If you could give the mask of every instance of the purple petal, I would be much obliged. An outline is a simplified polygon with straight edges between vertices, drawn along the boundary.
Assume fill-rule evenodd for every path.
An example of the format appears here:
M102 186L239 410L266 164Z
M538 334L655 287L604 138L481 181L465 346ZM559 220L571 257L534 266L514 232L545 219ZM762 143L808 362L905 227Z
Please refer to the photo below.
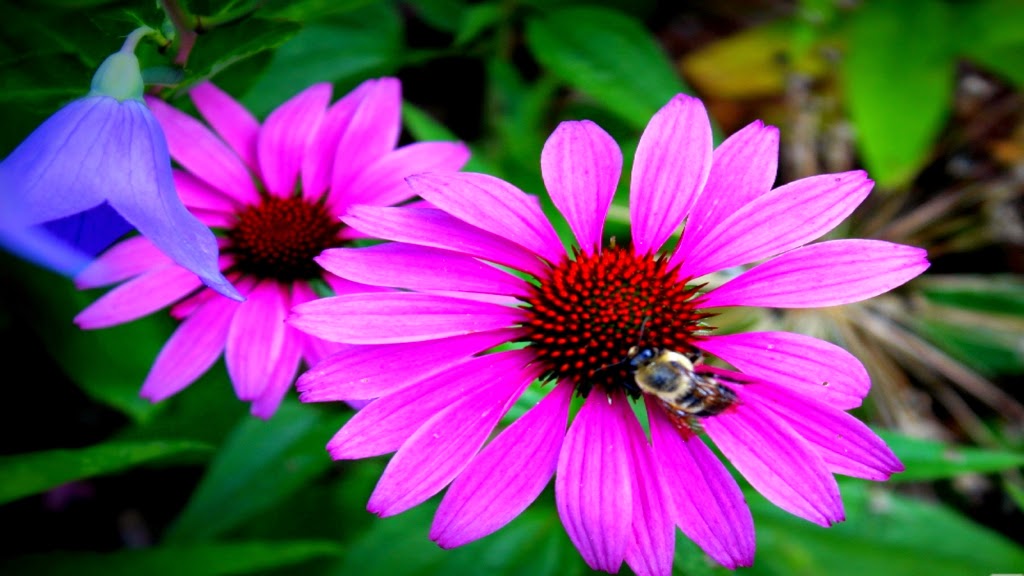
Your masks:
M538 276L546 275L547 267L536 255L520 245L468 224L440 210L429 208L394 208L363 206L352 206L342 220L348 225L372 237L450 250L481 258Z
M419 291L444 290L520 296L529 296L529 284L516 276L474 258L450 251L399 243L386 243L363 248L342 248L328 249L315 259L324 269L341 277L365 284L398 287Z
M90 256L96 255L134 228L107 203L105 202L79 213L45 223L41 227L68 246Z
M251 113L229 95L210 82L206 81L191 88L189 94L195 106L206 121L246 164L251 170L258 170L257 153L257 142L259 131L259 123Z
M795 308L825 307L851 303L870 298L899 286L922 273L929 266L924 249L874 240L838 240L819 243L790 251L751 269L704 296L702 307L749 306Z
M385 155L356 176L346 189L333 189L329 202L334 210L342 212L349 206L355 204L365 204L379 206L386 206L400 203L414 196L415 192L405 179L412 175L426 172L441 171L456 171L462 168L470 157L470 149L462 142L416 142L398 149Z
M632 537L633 502L631 477L635 474L628 456L629 448L624 430L623 411L612 405L613 400L601 391L595 390L590 394L569 428L559 456L555 485L556 504L563 524L571 540L591 568L613 573L618 571ZM619 395L615 395L616 402L628 402Z
M647 404L653 447L667 485L686 488L669 491L673 520L684 533L716 561L730 569L752 565L755 551L755 534L752 516L739 486L725 467L699 437L691 434L684 436L666 416L663 409L648 399Z
M115 288L99 298L75 317L74 321L81 329L95 329L104 328L132 321L168 306L201 286L199 279L191 272L178 266L173 265L151 270Z
M158 99L150 97L145 100L163 130L171 156L187 170L214 188L246 205L256 204L261 200L248 168L234 152L200 122L194 118Z
M704 428L722 452L752 486L774 504L795 515L826 527L844 519L843 507L836 481L817 452L783 421L753 402L744 402L736 408L703 420ZM741 387L736 390L742 400L745 388Z
M250 411L252 415L262 419L268 419L273 416L291 387L302 358L302 351L301 342L304 335L289 327L286 332L282 348L275 362L265 376L266 380L263 391L258 397L253 400Z
M632 538L626 551L625 560L637 575L663 575L672 573L675 546L675 526L669 511L671 496L665 485L662 470L655 458L653 450L647 439L646 433L634 416L628 402L621 402L622 418L628 438L633 471L632 480L633 505Z
M340 138L334 157L331 187L331 196L335 196L335 191L350 190L352 181L357 175L380 158L393 151L398 141L401 127L401 85L397 78L382 78L366 84L365 95L360 101Z
M438 508L430 533L430 538L446 549L461 546L497 531L525 510L542 492L554 473L565 433L573 386L562 382L538 403L490 442L452 483Z
M392 393L399 389L448 369L469 356L515 339L516 332L509 330L496 330L437 340L396 344L349 346L319 362L300 377L297 386L303 402L342 401L378 398Z
M586 120L577 122L561 122L546 142L541 155L541 169L545 185L555 206L565 217L583 251L589 254L601 246L604 223L621 175L622 163L622 153L613 139L595 123Z
M699 99L680 94L673 98L652 117L641 138L637 148L631 176L630 214L635 251L639 254L656 253L682 223L699 195L711 169L713 143L710 123L705 109Z
M294 307L289 321L291 325L310 334L330 341L354 344L382 344L430 340L508 327L522 322L522 309L486 303L422 293L370 293L366 294L351 294L321 299Z
M509 241L519 244L552 263L557 263L565 258L565 250L560 239L536 200L503 180L484 174L452 172L423 174L410 177L407 181L422 198L451 215L477 228L491 232Z
M815 449L832 472L876 481L887 480L892 474L904 470L903 465L887 445L871 429L851 415L841 410L801 395L795 395L783 388L764 383L751 385L744 388L744 399L752 399L782 418L792 429Z
M492 381L482 388L464 397L437 413L409 438L390 461L368 502L367 510L384 517L400 513L423 502L443 489L465 468L480 449L502 417L527 387L541 373L537 365L492 375ZM533 354L521 353L522 362L528 362Z
M228 373L235 388L236 394L241 400L251 401L261 396L267 385L267 374L272 372L282 353L287 326L284 322L288 300L283 288L274 281L266 280L255 286L247 295L247 300L239 305L231 324L227 338L225 356Z
M695 238L688 253L678 252L673 256L672 265L681 262L680 277L697 277L734 266L757 261L792 249L817 239L840 223L861 203L874 185L863 170L805 178L775 189L754 199L728 215L713 229L707 230L699 239Z
M779 130L772 126L765 126L758 120L733 134L714 150L713 161L707 181L691 211L677 252L688 254L691 248L701 237L717 227L723 220L744 205L771 190L776 178L779 147Z
M865 368L857 358L842 348L828 342L804 335L786 332L751 332L711 336L696 343L699 348L724 360L750 376L785 387L802 395L815 398L837 408L848 409L858 407L870 389L870 378Z
M140 394L143 398L156 402L166 399L190 385L210 368L220 356L225 347L229 326L239 304L220 298L208 300L183 321L163 346L143 384Z
M284 198L291 196L295 191L303 158L319 127L331 98L332 86L326 82L310 86L277 108L268 116L260 130L257 145L260 169L267 190L273 195Z
M73 276L91 264L88 255L71 248L64 242L56 238L44 230L37 227L27 228L20 226L0 226L0 246L18 256L55 272L66 275Z

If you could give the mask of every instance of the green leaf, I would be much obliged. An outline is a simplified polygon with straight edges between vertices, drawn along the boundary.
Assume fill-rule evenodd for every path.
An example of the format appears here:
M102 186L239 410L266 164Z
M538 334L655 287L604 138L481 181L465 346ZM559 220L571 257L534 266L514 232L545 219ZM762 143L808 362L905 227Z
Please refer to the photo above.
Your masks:
M923 278L918 285L921 292L932 302L969 310L1024 317L1024 282L1019 277L992 274L994 275L976 275L934 276Z
M639 20L611 10L587 7L574 7L557 10L543 16L530 19L527 24L527 43L534 56L540 63L567 83L592 97L609 109L620 115L636 129L644 128L654 113L678 93L689 91L665 54L645 26Z
M843 70L845 98L857 133L857 146L869 172L883 187L898 187L907 184L925 163L951 108L956 63L952 41L958 34L946 3L929 0L909 0L901 2L865 2L853 16L847 44L848 52Z
M186 80L178 91L182 91L193 85L214 76L229 66L260 53L280 46L298 33L301 27L298 23L281 20L266 20L258 18L249 18L236 23L216 28L199 36L191 53L186 71Z
M1004 537L973 523L947 507L908 498L862 481L845 481L840 484L848 520L828 528L820 527L786 513L755 494L748 495L758 532L758 552L754 565L746 574L857 576L868 574L884 574L888 576L955 576L1014 572L1024 565L1024 549Z
M87 552L58 552L19 558L0 565L6 574L66 574L81 575L94 574L106 576L120 574L144 574L148 576L178 576L184 574L191 576L214 576L257 573L322 557L336 556L342 553L341 547L333 542L299 541L237 542L187 546L163 546L149 549L125 550L107 554Z
M70 482L122 471L146 463L186 453L205 452L211 449L208 444L186 441L124 442L117 441L75 450L57 450L36 452L0 457L0 477L4 478L0 486L0 503L4 503L33 494L44 492Z
M368 77L392 73L399 66L402 43L402 25L396 7L388 1L371 5L352 12L336 15L309 23L293 38L276 50L268 66L242 99L248 108L258 115L264 115L304 88L316 82L329 82L350 87Z
M175 543L196 542L215 538L252 517L273 507L329 468L332 462L324 447L327 441L340 426L338 420L329 418L318 407L286 401L269 421L263 421L247 415L225 441L213 459L185 509L168 530L165 540Z
M959 322L947 322L937 318L916 318L913 323L915 330L935 345L953 357L983 374L990 377L1008 374L1024 374L1024 335L1021 330L1003 331L980 325L965 325Z
M897 455L906 467L904 472L892 476L892 481L920 481L950 478L960 474L971 473L991 473L1007 470L1011 470L1024 466L1024 453L984 449L951 445L939 442L914 438L885 431L878 431L880 435Z
M415 140L420 141L459 141L459 138L446 127L420 108L406 101L403 105L402 112L403 122ZM479 151L471 147L471 155L469 161L463 169L464 171L494 174L493 170L482 157Z

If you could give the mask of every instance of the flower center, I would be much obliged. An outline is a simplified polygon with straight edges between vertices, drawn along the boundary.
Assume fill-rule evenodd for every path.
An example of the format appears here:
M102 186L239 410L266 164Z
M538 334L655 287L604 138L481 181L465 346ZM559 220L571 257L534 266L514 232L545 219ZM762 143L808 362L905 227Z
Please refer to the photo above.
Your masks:
M236 260L235 267L244 274L286 282L319 278L322 270L313 259L325 249L338 246L341 242L338 236L343 224L339 219L335 218L319 203L310 203L300 197L279 198L270 196L257 205L248 207L238 213L236 225L228 231L229 251L234 254Z
M586 396L595 385L607 391L624 390L634 396L638 395L626 357L631 346L654 347L682 352L692 350L697 331L705 328L699 322L710 315L697 310L698 300L694 299L699 287L688 286L676 276L678 267L668 268L668 257L640 256L625 248L612 246L596 254L577 253L575 259L567 260L552 270L527 299L531 318L527 322L529 344L546 367L545 378L571 380L581 395Z

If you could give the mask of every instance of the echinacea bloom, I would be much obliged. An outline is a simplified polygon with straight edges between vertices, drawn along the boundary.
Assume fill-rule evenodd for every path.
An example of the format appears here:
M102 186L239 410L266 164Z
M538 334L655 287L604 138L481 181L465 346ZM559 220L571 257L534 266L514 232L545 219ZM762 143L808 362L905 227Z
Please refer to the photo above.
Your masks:
M0 193L20 196L15 203L21 207L19 221L4 227L25 239L53 242L64 239L68 249L92 256L134 227L165 256L199 277L208 286L226 296L237 299L241 296L219 271L217 242L212 232L187 210L175 192L166 140L160 126L143 100L143 81L134 49L140 38L151 31L143 27L130 35L120 51L108 57L93 76L91 93L64 106L29 135L0 165L7 185ZM77 260L62 260L60 270L80 271ZM20 253L32 257L30 249ZM47 236L40 229L49 227ZM44 254L56 254L48 248Z
M98 269L88 268L76 280L80 287L89 288L125 281L81 312L74 321L88 330L124 323L171 305L171 315L182 322L161 351L143 385L141 395L155 402L179 392L208 370L222 353L238 398L251 403L253 415L271 417L291 385L302 359L311 365L326 354L331 345L289 327L284 321L291 306L317 298L317 287L330 287L335 293L366 292L374 288L338 278L320 268L313 259L326 248L340 246L361 236L342 224L338 216L353 203L385 206L404 201L414 195L403 178L427 170L458 170L469 158L468 148L457 142L421 142L399 147L401 96L398 79L386 78L366 81L330 107L332 91L330 84L314 84L274 110L261 125L243 106L209 82L199 85L189 92L193 102L213 131L194 118L155 98L148 102L166 134L171 155L182 168L174 170L174 182L184 202L201 221L221 232L221 268L247 299L240 303L221 298L201 287L187 271L159 255L151 243L137 236L116 245L97 259Z
M701 428L752 486L781 508L825 527L845 518L834 473L882 481L903 466L874 432L845 411L859 405L869 388L867 372L853 356L833 344L790 332L757 332L720 335L702 322L714 309L734 306L823 307L863 300L903 284L927 268L924 250L873 240L839 240L811 243L842 222L866 196L874 183L861 171L811 177L775 188L778 132L757 122L746 127L714 149L708 116L699 100L679 94L654 116L640 139L630 182L631 243L604 243L602 228L622 170L622 154L611 137L591 121L560 123L543 148L540 165L548 193L577 239L569 256L537 200L498 178L470 172L414 175L408 182L430 207L352 207L343 221L361 232L390 242L368 247L327 250L318 260L326 270L356 282L404 290L341 295L297 305L289 322L312 335L350 345L300 376L298 387L304 402L371 400L327 444L335 459L361 458L395 452L369 501L368 510L385 517L414 507L447 487L429 534L442 548L460 546L497 530L523 511L553 478L557 508L568 535L592 568L615 573L624 561L638 574L670 574L676 526L725 567L750 565L754 552L754 524L738 485L705 443ZM636 386L627 358L632 346L682 352L702 351L735 369L698 366L696 371L729 384L738 399L718 415L685 419ZM504 414L537 377L549 393L488 442ZM704 290L702 276L759 261L721 286ZM586 397L567 428L572 397ZM665 244L686 223L674 252ZM650 440L635 411L646 411Z

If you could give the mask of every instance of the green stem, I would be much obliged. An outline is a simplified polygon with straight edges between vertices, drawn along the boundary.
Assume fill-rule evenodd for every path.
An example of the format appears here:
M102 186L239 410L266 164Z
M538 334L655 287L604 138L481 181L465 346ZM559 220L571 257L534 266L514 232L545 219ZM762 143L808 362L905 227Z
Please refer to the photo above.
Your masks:
M120 51L133 54L142 38L156 32L155 30L147 26L142 26L132 31L127 37Z
M170 20L176 31L178 39L178 52L175 58L174 63L179 66L184 67L187 63L191 51L196 41L197 33L193 28L192 22L193 18L185 11L177 0L160 0L160 4Z

